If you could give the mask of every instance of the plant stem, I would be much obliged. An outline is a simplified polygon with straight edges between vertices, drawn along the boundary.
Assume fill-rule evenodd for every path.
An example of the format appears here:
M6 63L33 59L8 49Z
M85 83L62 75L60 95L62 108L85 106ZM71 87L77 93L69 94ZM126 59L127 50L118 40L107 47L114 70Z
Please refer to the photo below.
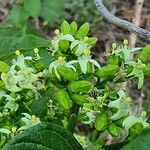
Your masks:
M75 128L77 120L78 113L79 111L80 105L76 104L74 104L70 112L71 113L68 123L68 128L67 129L72 133L74 133Z

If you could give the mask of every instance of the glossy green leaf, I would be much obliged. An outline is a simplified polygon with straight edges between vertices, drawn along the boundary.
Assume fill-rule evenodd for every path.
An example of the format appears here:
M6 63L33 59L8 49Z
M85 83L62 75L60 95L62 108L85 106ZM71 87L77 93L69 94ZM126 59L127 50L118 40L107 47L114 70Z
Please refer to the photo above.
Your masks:
M98 39L94 37L90 37L92 38L88 38L88 40L86 41L90 46L94 46L96 43Z
M83 148L81 146L73 136L73 135L63 128L62 127L52 123L48 124L49 123L41 123L28 129L14 137L7 145L2 148L2 150L83 150Z
M65 34L69 34L70 32L70 26L68 22L67 21L63 21L63 23L61 25L61 33Z
M60 40L59 43L60 52L61 50L62 52L67 50L67 48L68 50L70 46L69 41L65 40Z
M9 66L8 64L2 61L0 61L0 72L7 73L8 72L10 67Z
M76 38L81 39L82 39L88 34L89 30L89 23L84 23L79 29L77 32L76 37Z
M148 46L145 46L139 55L138 58L142 60L142 62L144 62L148 61L148 60L150 57L150 45L146 45Z
M25 35L27 36L19 37L20 38L8 37L0 38L0 58L6 57L11 55L15 53L16 49L19 49L21 51L31 50L31 49L33 50L35 48L39 48L48 47L49 45L49 44L48 40L46 40L42 38L32 35Z
M111 55L109 56L108 56L107 60L107 64L116 65L118 65L119 61L119 56Z
M146 68L143 68L143 71L144 75L145 75L149 76L150 74L150 64L148 64L144 67Z
M41 8L41 0L24 0L24 8L28 14L30 16L35 17L39 15Z
M77 31L77 27L78 29L77 24L76 22L72 22L70 25L70 32L72 35L76 35Z

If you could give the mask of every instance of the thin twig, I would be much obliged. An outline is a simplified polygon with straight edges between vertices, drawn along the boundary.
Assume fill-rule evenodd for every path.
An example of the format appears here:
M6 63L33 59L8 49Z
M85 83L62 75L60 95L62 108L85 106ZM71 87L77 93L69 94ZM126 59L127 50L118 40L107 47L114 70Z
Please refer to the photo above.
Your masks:
M98 9L102 14L105 18L105 19L114 25L118 26L127 30L134 33L139 36L150 41L150 31L143 29L134 24L122 19L116 17L109 12L104 5L102 1L103 0L95 0L96 5Z
M136 0L135 8L133 20L133 23L138 26L140 25L141 16L143 4L144 2L144 0ZM136 46L135 45L137 40L137 35L136 35L133 33L131 33L130 36L130 41L129 39L130 43L130 47L132 48Z

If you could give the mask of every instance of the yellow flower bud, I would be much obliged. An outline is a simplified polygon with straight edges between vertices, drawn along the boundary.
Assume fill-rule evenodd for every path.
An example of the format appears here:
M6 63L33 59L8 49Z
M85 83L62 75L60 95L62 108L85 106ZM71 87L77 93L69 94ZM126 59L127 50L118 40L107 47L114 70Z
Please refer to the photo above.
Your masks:
M16 56L19 56L21 54L19 50L16 50L15 52Z
M87 41L89 39L86 35L84 38L84 41Z
M140 68L141 66L141 69L144 69L146 65L145 64L141 64Z
M39 49L38 48L34 48L34 52L36 55L39 51Z
M55 31L56 36L57 35L61 32L57 29Z
M61 62L65 59L61 56L59 56L58 59L59 62Z
M126 39L124 39L123 43L126 47L128 44L128 40Z
M117 44L115 43L114 44L113 42L112 47L114 50L117 46Z
M86 49L83 51L84 55L90 55L90 50L88 49Z
M124 100L125 102L130 103L132 101L130 97L126 97Z
M12 127L11 131L13 132L11 133L15 133L17 130L17 128L16 127Z
M34 121L38 118L34 115L32 115L31 118L32 121Z
M142 111L141 114L142 117L146 117L147 113L144 111Z

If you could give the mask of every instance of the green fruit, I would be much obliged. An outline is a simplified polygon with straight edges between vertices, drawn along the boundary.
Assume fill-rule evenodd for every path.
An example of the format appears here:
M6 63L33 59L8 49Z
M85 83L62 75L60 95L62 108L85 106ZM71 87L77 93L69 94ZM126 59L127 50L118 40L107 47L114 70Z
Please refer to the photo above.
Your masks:
M87 103L87 100L85 96L78 94L74 94L71 96L71 100L72 99L74 103L81 105L83 105L86 101Z
M57 71L58 69L58 72L62 78L66 80L73 81L77 79L78 75L77 73L70 68L64 67L66 66L60 66L62 67L58 67Z
M61 91L60 89L57 93L56 91L56 99L57 101L60 105L61 106L65 109L70 109L72 106L72 101L71 101L69 96L67 92L63 89Z
M120 134L119 129L114 123L110 123L112 124L109 124L108 128L107 128L109 133L114 137L115 137L119 136L119 132Z
M141 134L144 128L142 124L143 123L137 123L133 125L129 130L130 136L132 136L133 137Z
M97 69L96 74L98 77L103 77L114 76L116 73L119 67L116 65L109 65L111 64L108 65L101 68Z
M109 119L108 120L108 115L105 113L101 113L97 115L95 122L95 128L99 131L103 131L107 128Z
M119 61L119 57L114 55L109 55L111 56L108 56L107 60L107 64L116 65L118 65Z
M76 93L79 92L89 91L92 87L92 83L88 81L84 80L80 80L82 81L75 81L69 84L68 87L69 90Z

